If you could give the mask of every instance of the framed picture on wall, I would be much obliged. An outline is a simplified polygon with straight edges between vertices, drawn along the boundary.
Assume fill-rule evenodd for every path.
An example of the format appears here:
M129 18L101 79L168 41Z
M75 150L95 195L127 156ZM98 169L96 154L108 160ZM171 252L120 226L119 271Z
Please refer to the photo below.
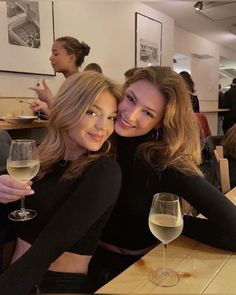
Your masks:
M53 1L22 1L0 1L0 65L0 71L9 72L16 72L29 74L39 74L52 76L56 75L48 59L51 51L51 47L54 40L54 29L53 6Z
M162 40L162 24L161 22L136 12L135 15L135 66L138 67L161 65Z

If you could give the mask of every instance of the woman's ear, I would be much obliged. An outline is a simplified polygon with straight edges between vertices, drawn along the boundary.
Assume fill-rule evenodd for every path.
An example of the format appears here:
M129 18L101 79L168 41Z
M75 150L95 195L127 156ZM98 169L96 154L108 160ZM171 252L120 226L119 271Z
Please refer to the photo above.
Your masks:
M76 56L74 54L70 54L69 57L69 62L72 64L76 64Z

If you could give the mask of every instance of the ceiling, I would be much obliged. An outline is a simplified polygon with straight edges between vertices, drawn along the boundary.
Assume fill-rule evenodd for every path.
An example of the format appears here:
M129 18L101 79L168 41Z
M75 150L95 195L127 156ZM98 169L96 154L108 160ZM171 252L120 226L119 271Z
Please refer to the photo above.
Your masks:
M203 1L203 11L196 11L194 8L194 4L198 1L192 1L166 0L164 1L144 1L145 4L171 17L175 20L175 25L185 30L201 36L213 42L232 49L236 51L236 1ZM228 60L223 57L220 62L222 68L236 68L236 61L234 62ZM235 34L229 31L235 23Z

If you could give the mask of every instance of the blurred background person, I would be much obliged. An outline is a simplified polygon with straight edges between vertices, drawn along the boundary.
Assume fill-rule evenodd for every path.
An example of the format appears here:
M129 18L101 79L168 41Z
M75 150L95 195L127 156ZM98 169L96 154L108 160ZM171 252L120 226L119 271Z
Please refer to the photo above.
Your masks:
M186 71L183 71L179 73L183 78L185 82L191 99L192 105L194 112L195 112L199 113L200 111L199 100L196 94L195 85L194 81L192 79L190 74Z
M99 72L97 73L102 73L102 69L100 65L96 63L91 63L87 65L84 69L84 71L90 71L88 70Z
M66 79L73 74L79 71L79 67L83 64L85 56L89 55L90 47L85 43L80 41L75 38L68 36L64 36L66 37L61 37L56 39L52 46L51 55L49 59L56 73L62 73ZM43 78L42 83L44 88L36 87L31 87L30 89L34 90L37 95L39 100L47 103L45 104L37 101L32 103L31 107L34 112L42 111L47 113L47 106L50 108L53 101L53 95L47 84Z
M232 81L232 83L230 89L224 93L223 100L223 108L229 108L229 112L225 112L223 123L223 129L224 133L236 123L236 79L235 77Z

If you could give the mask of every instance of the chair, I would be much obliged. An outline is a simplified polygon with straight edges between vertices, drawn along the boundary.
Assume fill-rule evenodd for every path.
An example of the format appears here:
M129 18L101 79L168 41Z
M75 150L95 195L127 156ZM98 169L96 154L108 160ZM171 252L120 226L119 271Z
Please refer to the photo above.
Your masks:
M231 188L230 189L230 185L229 168L228 159L224 158L223 147L224 146L216 146L216 148L214 150L214 154L218 162L219 166L220 178L221 184L221 188L223 193L227 193Z

